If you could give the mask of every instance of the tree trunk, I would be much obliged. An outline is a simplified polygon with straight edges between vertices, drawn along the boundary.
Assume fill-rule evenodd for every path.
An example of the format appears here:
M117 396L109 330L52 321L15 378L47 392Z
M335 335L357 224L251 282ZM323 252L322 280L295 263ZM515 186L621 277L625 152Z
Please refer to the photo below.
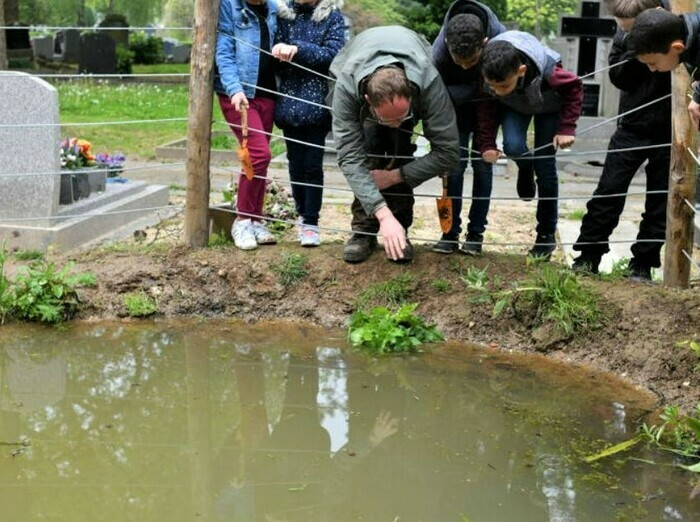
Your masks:
M688 100L687 94L690 83L689 74L684 66L680 65L672 72L672 144L667 213L666 246L664 261L664 286L688 288L690 276L690 259L693 247L694 212L686 202L694 202L697 166L689 151L697 152L695 133L687 110ZM672 4L673 13L687 13L695 10L694 0L674 0Z
M187 143L187 186L185 216L185 242L192 247L205 247L208 241L209 192L210 188L209 171L213 92L214 53L216 42L216 30L219 6L219 0L195 0L193 44L191 54L188 134Z
M4 0L4 18L6 26L12 24L19 22L19 0ZM1 4L3 0L0 0Z
M4 70L8 69L7 53L6 44L6 33L4 29L0 29L0 70ZM2 0L0 0L0 27L4 27L5 25L4 5Z

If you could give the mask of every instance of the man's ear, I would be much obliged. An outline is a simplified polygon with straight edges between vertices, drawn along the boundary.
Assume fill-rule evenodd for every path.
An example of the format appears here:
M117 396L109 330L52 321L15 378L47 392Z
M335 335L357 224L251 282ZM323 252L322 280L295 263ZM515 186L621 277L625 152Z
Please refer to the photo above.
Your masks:
M367 94L364 94L364 98L367 103L369 104L369 99Z
M518 68L518 69L517 73L518 77L524 77L527 71L527 65L523 64L521 64Z
M683 41L679 40L674 40L671 44L669 48L670 51L675 53L679 55L683 53L686 49L684 44Z

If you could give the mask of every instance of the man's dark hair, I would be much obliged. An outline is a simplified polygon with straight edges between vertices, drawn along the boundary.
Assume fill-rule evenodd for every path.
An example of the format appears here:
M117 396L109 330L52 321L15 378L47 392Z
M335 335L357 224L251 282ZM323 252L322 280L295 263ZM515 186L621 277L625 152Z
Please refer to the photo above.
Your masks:
M497 82L502 82L512 75L517 73L519 68L523 63L522 57L517 48L507 41L492 41L487 42L482 55L481 72L485 79Z
M641 13L636 17L627 37L627 47L634 55L653 54L651 53L668 54L671 43L677 40L684 41L684 24L682 19L677 15L662 9L650 9Z
M660 0L605 0L605 3L611 15L619 18L630 19L635 18L642 12L648 9L659 7L663 7Z
M452 56L464 59L470 58L483 46L483 42L486 37L485 29L484 25L479 17L473 14L459 14L450 19L447 25L445 33L445 40L448 50Z
M401 67L391 65L389 66L381 67L374 71L368 78L366 84L366 91L369 105L373 107L377 107L385 103L393 101L395 97L411 99L413 94L413 88L405 72Z

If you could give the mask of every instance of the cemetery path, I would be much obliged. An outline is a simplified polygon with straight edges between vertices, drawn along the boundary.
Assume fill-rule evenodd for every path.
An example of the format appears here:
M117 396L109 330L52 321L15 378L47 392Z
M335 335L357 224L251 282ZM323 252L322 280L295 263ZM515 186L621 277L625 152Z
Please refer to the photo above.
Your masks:
M527 266L520 250L487 249L481 258L432 254L428 245L417 245L416 260L408 267L387 262L381 250L359 266L342 262L342 235L327 237L319 248L302 249L295 240L295 231L287 231L279 244L243 253L231 245L193 250L178 246L168 232L161 228L154 243L149 239L89 251L64 257L76 263L76 271L91 271L97 276L98 286L81 291L85 304L80 318L89 320L127 316L123 298L127 293L143 291L157 299L158 314L165 316L231 317L247 321L282 319L305 321L330 328L345 328L362 292L386 296L400 288L407 303L418 303L417 313L436 324L448 339L481 343L489 349L533 353L613 373L658 396L661 404L678 404L688 411L700 401L700 374L696 370L700 357L689 348L686 341L700 341L700 294L697 287L686 291L664 289L658 284L633 283L625 279L609 281L586 277L579 279L598 294L600 310L605 314L600 327L588 333L568 336L539 325L532 313L509 310L494 318L494 305L483 292L468 289L463 278L471 267L487 272L492 291L512 288L512 284L533 278L535 267ZM279 281L289 255L302 255L308 272L295 284L285 286ZM500 227L516 229L522 214L499 215ZM347 222L347 209L339 204L335 218ZM376 304L387 304L377 297ZM332 222L332 214L323 213Z

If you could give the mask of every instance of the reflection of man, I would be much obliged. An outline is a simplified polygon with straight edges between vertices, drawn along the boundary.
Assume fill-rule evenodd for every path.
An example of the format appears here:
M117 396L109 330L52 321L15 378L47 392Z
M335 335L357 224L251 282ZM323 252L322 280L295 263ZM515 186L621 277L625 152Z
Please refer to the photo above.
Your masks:
M343 257L346 262L357 263L367 259L378 244L375 235L379 231L383 238L386 254L393 261L412 261L412 248L405 235L413 220L413 188L426 180L449 171L457 164L459 157L458 135L454 111L448 94L436 69L432 64L430 46L422 37L403 27L391 26L369 29L356 36L332 62L330 72L336 79L333 95L333 133L338 151L339 164L355 195L352 224L353 234L345 245ZM412 131L420 119L423 125L423 131L430 144L430 153L420 158L411 160L415 146L411 143Z

